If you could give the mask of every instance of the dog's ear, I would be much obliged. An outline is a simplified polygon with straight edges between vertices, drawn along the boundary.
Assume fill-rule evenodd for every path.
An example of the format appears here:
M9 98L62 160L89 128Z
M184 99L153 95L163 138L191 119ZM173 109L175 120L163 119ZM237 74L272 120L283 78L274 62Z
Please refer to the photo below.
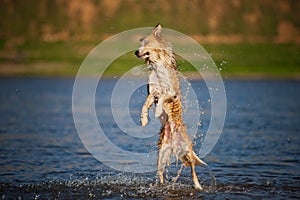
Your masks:
M161 23L158 23L153 30L152 34L153 32L153 36L154 35L158 37L162 36L161 35L161 31L162 27L160 24Z

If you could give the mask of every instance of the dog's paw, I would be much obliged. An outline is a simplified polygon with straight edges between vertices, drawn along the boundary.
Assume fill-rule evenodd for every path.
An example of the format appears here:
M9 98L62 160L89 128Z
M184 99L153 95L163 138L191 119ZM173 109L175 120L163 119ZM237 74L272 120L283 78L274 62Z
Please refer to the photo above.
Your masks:
M200 191L203 190L202 186L199 184L194 184L194 187L195 189Z
M146 126L148 123L148 117L146 116L142 116L140 121L142 126Z

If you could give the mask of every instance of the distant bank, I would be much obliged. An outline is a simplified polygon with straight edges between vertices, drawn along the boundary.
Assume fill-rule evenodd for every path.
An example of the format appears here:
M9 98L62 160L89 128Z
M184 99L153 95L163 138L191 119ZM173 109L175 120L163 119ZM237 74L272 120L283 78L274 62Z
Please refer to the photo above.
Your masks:
M286 78L299 79L300 73L300 44L264 44L266 43L254 44L245 43L241 44L208 44L202 45L211 56L220 72L224 78L244 78L251 79L274 78ZM62 42L52 43L38 42L28 44L20 48L18 52L12 51L0 51L0 76L66 76L70 77L75 76L82 62L89 53L97 44L90 42ZM116 60L109 66L105 72L105 76L110 77L122 75L130 69L138 65L142 65L143 61L139 60L135 57L133 52L129 52ZM178 60L179 64L179 69L186 74L194 74L195 70L193 66L183 60ZM92 70L89 75L95 74Z

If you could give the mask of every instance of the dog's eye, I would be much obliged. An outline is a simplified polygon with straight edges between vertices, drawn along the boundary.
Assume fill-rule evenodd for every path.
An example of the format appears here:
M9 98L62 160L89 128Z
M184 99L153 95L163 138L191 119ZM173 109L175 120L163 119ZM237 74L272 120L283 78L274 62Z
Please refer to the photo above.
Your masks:
M142 41L146 38L144 37L142 38L140 38L139 41L142 42L144 42Z
M150 42L146 40L144 40L143 43L144 46L148 44Z

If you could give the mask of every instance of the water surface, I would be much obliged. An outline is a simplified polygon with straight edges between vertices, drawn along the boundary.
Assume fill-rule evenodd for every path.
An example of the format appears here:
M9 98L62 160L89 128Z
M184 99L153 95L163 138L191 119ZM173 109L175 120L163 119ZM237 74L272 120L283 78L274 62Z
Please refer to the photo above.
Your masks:
M223 132L217 144L209 155L204 158L214 172L217 179L217 187L213 189L209 187L209 178L204 168L197 167L198 175L204 187L204 191L198 192L193 189L189 169L185 169L176 184L169 182L163 185L157 185L157 180L154 172L141 174L123 173L105 166L91 155L80 141L74 125L72 114L72 89L74 80L65 78L0 78L0 192L2 199L47 199L51 198L64 199L110 198L114 199L125 198L145 198L152 199L181 197L186 198L231 199L300 199L300 130L299 126L300 118L300 81L283 80L279 81L237 81L229 80L225 81L227 100L227 116ZM131 137L120 131L114 122L109 107L111 91L116 81L107 79L101 82L96 95L96 106L98 118L111 140L127 150L147 152L156 149L156 137L145 142L141 139L133 141ZM199 103L205 114L201 118L201 126L198 132L206 132L209 122L209 98L205 84L201 81L193 81L192 85L200 99ZM131 117L138 124L139 112L145 96L136 93L131 101ZM177 166L173 164L167 171L169 180L176 175ZM198 140L195 147L199 149L201 145Z

